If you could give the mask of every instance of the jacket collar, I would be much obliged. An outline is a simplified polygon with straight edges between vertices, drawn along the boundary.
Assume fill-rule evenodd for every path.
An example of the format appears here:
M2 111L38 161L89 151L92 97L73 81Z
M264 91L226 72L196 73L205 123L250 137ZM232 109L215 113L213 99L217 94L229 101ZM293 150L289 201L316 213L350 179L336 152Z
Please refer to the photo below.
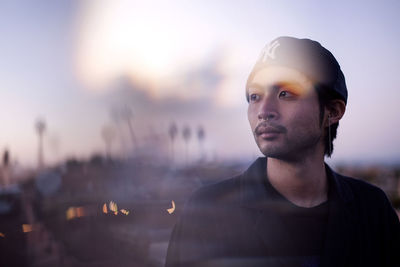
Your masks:
M325 163L329 186L328 196L329 202L329 211L326 237L323 249L321 266L328 267L349 266L348 261L353 256L351 252L356 240L357 227L359 224L359 219L357 215L354 198L350 185L346 182L346 178L336 173ZM284 208L287 202L282 201L282 196L270 186L266 186L266 158L258 158L240 178L241 206L243 207L250 208L252 217L256 226L262 215L268 213L268 221L276 219L275 213L268 212L275 209ZM264 231L256 231L258 235Z
M259 157L242 175L240 178L240 190L241 206L251 208L260 209L264 209L268 207L272 204L275 205L282 197L279 193L270 186L267 186L268 181L266 179L266 175L267 161L265 157ZM340 203L345 204L350 202L355 198L349 186L344 180L344 177L335 172L325 163L329 186L329 192L328 194L329 200L338 200Z

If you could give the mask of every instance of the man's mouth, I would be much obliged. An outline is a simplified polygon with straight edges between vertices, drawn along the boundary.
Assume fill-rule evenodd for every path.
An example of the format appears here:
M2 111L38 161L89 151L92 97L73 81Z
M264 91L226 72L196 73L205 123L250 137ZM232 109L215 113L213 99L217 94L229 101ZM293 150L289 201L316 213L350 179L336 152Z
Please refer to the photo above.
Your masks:
M255 133L256 135L266 139L275 137L282 133L286 132L286 128L282 127L284 126L276 125L266 125L265 123L263 124L259 124L255 129Z
M272 131L266 130L264 131L260 131L258 135L259 136L264 139L269 139L277 137L280 133L281 132L276 131Z

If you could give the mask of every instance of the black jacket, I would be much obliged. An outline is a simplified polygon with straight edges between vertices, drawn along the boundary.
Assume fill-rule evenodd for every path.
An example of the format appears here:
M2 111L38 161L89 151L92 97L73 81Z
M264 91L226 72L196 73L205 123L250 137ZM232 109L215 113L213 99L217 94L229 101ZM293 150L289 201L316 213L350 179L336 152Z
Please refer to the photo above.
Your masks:
M290 240L290 236L282 236L282 232L276 231L282 224L282 219L275 211L281 204L276 195L265 186L266 171L266 158L259 158L243 174L216 184L204 187L197 191L188 201L181 217L174 229L170 240L166 262L166 267L180 266L293 266L271 255L273 247ZM335 173L326 164L326 168L329 184L329 212L327 229L320 266L326 267L363 266L400 266L400 227L399 220L385 194L381 189L362 181Z

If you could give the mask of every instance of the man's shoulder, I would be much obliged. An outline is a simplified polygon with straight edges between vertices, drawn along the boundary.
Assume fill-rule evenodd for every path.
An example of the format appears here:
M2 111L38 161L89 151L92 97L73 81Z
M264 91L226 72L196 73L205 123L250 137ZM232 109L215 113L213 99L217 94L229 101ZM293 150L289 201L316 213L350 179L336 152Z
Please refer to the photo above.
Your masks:
M366 181L361 179L343 175L336 173L336 177L339 183L350 189L353 196L356 200L362 201L373 202L377 203L378 200L380 202L388 200L387 199L386 195L382 189Z

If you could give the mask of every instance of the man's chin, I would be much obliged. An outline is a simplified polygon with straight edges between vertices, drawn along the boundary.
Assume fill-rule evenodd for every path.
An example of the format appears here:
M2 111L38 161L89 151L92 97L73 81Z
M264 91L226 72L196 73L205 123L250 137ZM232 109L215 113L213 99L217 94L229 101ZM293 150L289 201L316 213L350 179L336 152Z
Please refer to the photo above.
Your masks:
M269 146L261 146L259 148L262 154L267 157L276 158L283 156L284 153L281 152L284 152L280 149L275 147Z
M260 152L266 157L280 159L285 160L283 159L288 159L293 157L292 153L291 153L282 147L276 144L262 144L264 145L259 145Z

